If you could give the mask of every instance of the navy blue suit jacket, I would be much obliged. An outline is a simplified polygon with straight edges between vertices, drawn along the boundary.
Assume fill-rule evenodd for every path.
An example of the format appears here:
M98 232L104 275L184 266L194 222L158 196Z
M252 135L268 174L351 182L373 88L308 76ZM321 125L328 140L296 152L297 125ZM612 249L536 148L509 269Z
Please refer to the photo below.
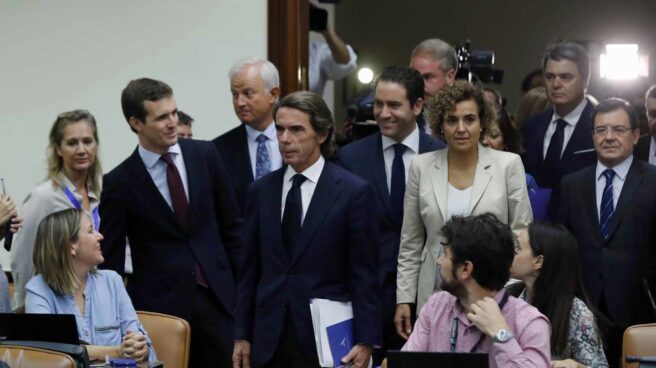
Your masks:
M568 228L578 240L579 260L585 288L592 303L599 307L603 293L612 321L622 327L634 324L654 321L642 280L646 278L652 289L656 286L656 190L656 168L635 158L629 170L615 209L608 239L604 241L600 231L599 218L596 202L596 164L564 177L560 186L558 221Z
M402 222L394 218L391 206L382 147L381 133L379 132L347 145L340 150L340 161L343 167L361 177L373 186L375 194L375 200L378 212L378 220L380 232L380 252L379 275L381 283L396 287L397 262ZM419 154L445 148L445 144L420 130Z
M594 107L592 103L588 100L563 153L559 162L554 165L546 164L543 158L544 138L554 112L553 108L530 117L525 121L523 140L525 150L523 161L526 173L533 175L540 188L555 188L563 176L581 169L596 162L597 157L594 147L592 132L592 122L591 118Z
M286 317L291 319L300 351L317 356L309 305L311 298L322 298L338 301L352 301L355 321L355 343L380 344L381 337L380 296L376 274L378 254L377 233L371 188L366 182L336 165L326 161L307 211L293 254L289 256L282 242L281 227L282 186L285 166L254 182L249 189L243 235L246 252L245 261L239 272L238 296L235 339L252 341L252 357L256 363L264 363L270 360L281 340Z
M243 210L245 206L248 187L254 180L247 140L247 133L244 124L241 125L231 130L216 138L212 141L220 155L224 160L235 194L239 207Z
M650 146L652 138L652 134L648 134L640 137L637 144L635 145L634 152L634 157L635 157L648 163L649 161L649 156Z
M189 197L189 229L185 231L153 182L137 150L128 158L104 176L100 208L101 226L100 231L105 236L101 244L105 261L100 267L115 270L123 275L124 269L126 235L129 240L132 252L133 273L127 287L135 309L152 311L175 315L190 320L197 288L195 280L196 262L200 265L210 287L229 314L233 315L235 303L235 279L233 267L240 262L243 250L239 237L242 220L229 182L223 180L229 175L211 143L191 140L179 140L187 174Z

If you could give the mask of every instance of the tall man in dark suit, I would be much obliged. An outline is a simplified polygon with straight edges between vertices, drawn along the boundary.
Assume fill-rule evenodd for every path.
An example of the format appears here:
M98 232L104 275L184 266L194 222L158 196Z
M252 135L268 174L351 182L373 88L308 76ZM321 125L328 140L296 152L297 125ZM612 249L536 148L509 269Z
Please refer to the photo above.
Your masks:
M230 183L226 181L228 173L211 143L191 140L177 140L177 106L171 88L164 82L143 78L131 81L123 91L121 98L123 113L130 127L137 135L139 144L134 153L104 177L100 209L103 254L105 258L103 266L123 274L126 236L131 246L133 273L127 286L129 294L136 309L165 313L181 317L190 322L192 329L192 337L190 367L229 367L231 362L233 317L235 303L234 268L240 261L243 250L239 236L242 222Z
M639 137L637 117L630 105L624 100L613 98L601 102L593 111L595 149L598 155L597 163L565 177L560 186L560 199L558 220L578 238L580 260L585 289L592 303L618 327L611 334L606 333L609 349L607 353L611 367L617 363L621 354L621 340L623 331L627 326L656 320L648 298L648 285L656 286L656 183L656 168L633 157L633 148Z
M639 139L635 149L635 156L639 159L649 163L649 164L656 165L656 85L652 85L647 91L645 95L645 105L649 131Z
M231 94L235 113L242 124L213 140L216 147L222 157L229 172L238 203L242 211L245 205L247 190L250 183L257 179L282 166L282 160L279 153L272 113L274 105L277 101L280 93L278 71L272 63L264 59L245 59L234 64L229 72Z
M554 188L563 176L595 163L596 156L591 134L591 116L593 105L585 96L589 79L590 63L587 52L581 45L571 42L563 42L548 47L543 58L543 70L548 97L554 108L528 118L524 126L524 143L525 153L523 159L526 172L534 176L539 186L543 188Z
M302 368L319 367L309 304L313 298L352 302L354 321L354 346L342 360L354 362L354 367L367 367L373 345L380 345L380 293L377 280L378 238L372 189L365 181L324 159L333 154L334 123L329 109L319 96L310 92L295 92L283 98L274 113L280 151L286 166L253 183L249 189L243 233L246 261L239 273L235 344L233 356L234 367L248 367L251 360L266 367Z
M417 127L416 118L421 113L423 104L424 84L422 77L416 70L405 67L388 67L378 76L375 88L374 113L380 132L350 144L341 149L340 160L345 168L369 182L374 188L381 239L380 245L379 280L383 288L383 341L382 350L400 349L405 342L396 332L394 321L396 306L396 284L397 262L403 213L403 200L408 169L412 160L417 154L436 150L445 147L444 143L433 138ZM406 315L410 317L409 307Z

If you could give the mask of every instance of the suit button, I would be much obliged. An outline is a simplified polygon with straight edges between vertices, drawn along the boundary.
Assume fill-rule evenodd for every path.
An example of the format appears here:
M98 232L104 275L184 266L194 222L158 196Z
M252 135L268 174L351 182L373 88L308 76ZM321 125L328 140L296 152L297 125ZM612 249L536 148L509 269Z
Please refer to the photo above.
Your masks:
M280 306L284 308L286 305L283 301L282 303L281 301Z
M291 272L288 273L288 278L292 279L294 278L294 274Z

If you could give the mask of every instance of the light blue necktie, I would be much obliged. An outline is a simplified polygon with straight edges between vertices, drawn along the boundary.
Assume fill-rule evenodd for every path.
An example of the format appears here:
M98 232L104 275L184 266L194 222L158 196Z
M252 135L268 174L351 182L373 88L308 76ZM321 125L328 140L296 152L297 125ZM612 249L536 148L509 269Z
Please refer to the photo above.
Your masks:
M271 164L269 152L265 142L269 139L263 134L259 134L256 139L257 143L258 143L256 153L256 180L267 174L271 171Z
M606 169L603 173L606 180L605 187L602 196L600 208L600 226L602 235L604 240L607 240L608 236L609 236L610 226L612 222L612 217L614 212L613 197L613 187L612 183L615 172L611 169Z

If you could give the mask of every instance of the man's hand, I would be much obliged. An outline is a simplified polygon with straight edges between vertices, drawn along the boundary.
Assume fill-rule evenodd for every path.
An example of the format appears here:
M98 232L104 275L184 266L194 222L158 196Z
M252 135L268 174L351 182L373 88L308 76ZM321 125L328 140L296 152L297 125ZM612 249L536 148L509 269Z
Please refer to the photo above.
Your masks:
M567 360L563 360L551 361L551 368L585 368L585 366L571 359L565 359Z
M407 340L412 332L411 311L410 304L404 303L400 303L402 304L397 304L394 321L398 335Z
M232 356L233 368L250 368L250 348L251 350L250 342L243 340L238 340L234 342L233 356Z
M353 346L349 353L341 359L343 363L352 363L352 368L366 368L368 367L372 352L372 348L370 345L358 344Z
M495 300L489 297L486 297L470 305L471 312L467 314L468 319L483 333L491 337L495 336L499 330L503 329L510 331L505 319Z
M140 333L134 332L128 330L126 335L123 338L121 348L123 357L124 356L139 362L147 360L149 353L149 349L146 340L145 336Z

